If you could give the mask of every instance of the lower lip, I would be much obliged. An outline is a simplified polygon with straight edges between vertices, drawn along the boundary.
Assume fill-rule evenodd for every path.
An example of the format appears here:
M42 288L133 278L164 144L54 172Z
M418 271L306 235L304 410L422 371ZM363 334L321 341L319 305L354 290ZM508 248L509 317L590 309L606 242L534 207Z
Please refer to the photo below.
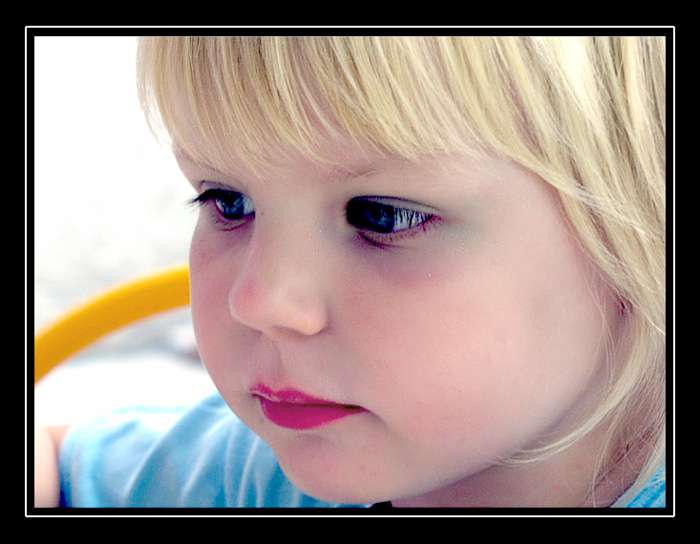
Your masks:
M261 408L265 416L273 423L281 427L296 430L302 430L320 427L350 416L366 412L363 408L355 406L341 405L329 403L296 403L276 402L259 396Z

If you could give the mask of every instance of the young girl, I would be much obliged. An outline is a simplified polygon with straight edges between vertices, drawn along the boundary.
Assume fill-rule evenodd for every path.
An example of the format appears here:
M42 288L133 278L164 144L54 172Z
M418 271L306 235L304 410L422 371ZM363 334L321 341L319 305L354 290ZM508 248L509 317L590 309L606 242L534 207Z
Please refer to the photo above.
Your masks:
M190 256L192 314L201 357L219 393L187 411L142 407L121 411L70 431L63 440L60 463L61 503L68 506L305 506L558 507L665 506L665 43L663 37L160 37L142 39L139 66L142 99L154 125L162 123L201 209Z

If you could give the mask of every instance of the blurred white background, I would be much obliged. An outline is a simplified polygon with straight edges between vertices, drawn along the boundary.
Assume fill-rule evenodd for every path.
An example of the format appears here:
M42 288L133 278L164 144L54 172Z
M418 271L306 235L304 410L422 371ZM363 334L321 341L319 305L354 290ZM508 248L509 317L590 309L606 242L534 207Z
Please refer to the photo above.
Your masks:
M187 259L189 241L195 220L195 211L185 203L194 195L166 146L157 141L147 126L138 101L135 78L136 37L43 36L34 38L35 123L33 129L35 157L33 187L34 201L28 203L34 238L34 326L40 327L83 298L124 279ZM48 375L36 389L35 407L37 420L56 422L120 405L142 402L189 402L213 389L195 354L188 311L171 312L106 338Z

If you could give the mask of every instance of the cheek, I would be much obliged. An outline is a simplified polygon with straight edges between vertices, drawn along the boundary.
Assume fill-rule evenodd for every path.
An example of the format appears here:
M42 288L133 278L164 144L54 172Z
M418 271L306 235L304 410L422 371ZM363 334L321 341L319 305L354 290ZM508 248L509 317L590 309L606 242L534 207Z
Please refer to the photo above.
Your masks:
M196 327L206 331L211 323L219 320L225 306L225 292L226 275L221 273L224 269L225 265L220 247L207 235L200 219L192 238L189 257L190 275L190 283L193 317Z
M357 330L357 336L366 338L364 345L404 368L418 367L439 376L439 368L474 358L466 355L484 354L491 347L503 344L503 340L518 338L512 331L522 322L521 309L516 307L512 295L512 288L498 272L477 264L478 258L471 259L463 252L442 250L438 246L433 253L402 257L398 259L383 259L370 265L352 266L358 273L347 278L342 303L348 330ZM410 366L398 361L414 362Z
M407 414L414 426L433 425L428 421L420 422L430 414L453 418L469 404L483 403L495 388L501 387L506 368L516 357L503 354L523 348L515 339L522 339L521 335L514 333L522 319L513 313L510 319L503 320L505 309L503 290L497 290L498 297L493 294L494 288L485 278L481 271L459 255L442 252L432 258L408 259L367 267L368 273L358 275L348 282L343 301L345 321L354 350L362 354L357 358L362 368L358 375L367 378L366 388L377 389L380 382L385 393L376 402L388 405L409 400L416 409ZM445 404L439 410L435 404ZM471 410L475 417L479 410Z
M195 230L192 240L189 259L190 267L191 310L198 347L203 363L216 383L224 383L228 377L220 375L232 367L226 363L237 356L230 350L237 349L241 343L231 343L232 323L228 305L228 294L231 274L235 274L235 259L229 258L230 253L222 251L220 243L200 223Z
M438 454L444 466L465 466L473 468L485 459L511 449L512 440L506 424L517 410L522 391L515 388L515 371L511 368L522 354L521 347L502 340L515 337L513 321L501 323L496 312L492 312L489 304L478 300L475 292L448 274L436 270L431 273L413 274L388 283L377 282L371 290L366 283L354 290L354 305L349 305L348 318L357 334L354 343L356 372L367 408L377 415L396 440L397 457L411 467L434 463Z
M433 258L408 259L366 267L370 272L355 277L346 290L344 303L349 328L355 331L355 347L360 353L358 375L366 377L365 388L381 391L376 400L378 412L385 408L394 422L416 436L431 436L438 440L471 441L478 434L482 445L509 437L522 437L549 423L578 398L596 364L602 328L600 312L594 300L580 256L572 247L554 249L528 247L528 260L521 259L518 252L496 248L491 252L441 252Z

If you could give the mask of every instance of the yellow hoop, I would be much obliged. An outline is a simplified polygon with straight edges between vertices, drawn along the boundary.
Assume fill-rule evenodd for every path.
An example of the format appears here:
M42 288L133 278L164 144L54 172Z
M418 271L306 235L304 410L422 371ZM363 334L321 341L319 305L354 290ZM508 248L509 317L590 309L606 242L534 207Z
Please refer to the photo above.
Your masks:
M34 381L35 385L48 371L67 358L109 332L140 319L156 313L189 304L189 272L187 264L177 264L118 284L75 306L35 334L34 349Z

